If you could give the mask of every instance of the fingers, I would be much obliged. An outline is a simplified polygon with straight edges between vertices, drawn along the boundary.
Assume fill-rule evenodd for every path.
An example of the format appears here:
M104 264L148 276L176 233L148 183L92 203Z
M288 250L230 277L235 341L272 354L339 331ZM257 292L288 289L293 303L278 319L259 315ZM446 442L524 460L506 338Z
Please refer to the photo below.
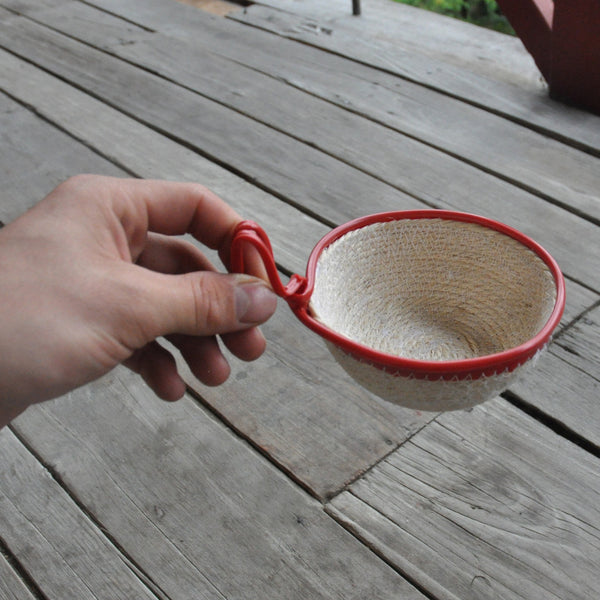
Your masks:
M119 268L119 286L112 285L111 293L116 293L116 286L122 299L118 303L120 318L113 318L117 325L115 333L123 344L132 350L143 347L148 342L161 336L179 334L204 337L225 334L249 329L266 321L276 311L277 299L274 293L262 280L244 275L230 275L208 271L201 271L176 275L164 274L148 270L137 265L122 264ZM114 265L109 274L113 282L118 272Z
M190 243L184 240L163 235L150 233L144 248L135 263L156 272L167 274L182 274L197 271L216 271L215 267L202 251Z
M247 330L221 335L221 339L232 354L245 361L253 361L260 357L263 353L266 347L266 341L259 328L255 327Z
M216 386L224 383L229 376L230 372L230 368L228 363L221 351L218 343L216 337L207 337L201 338L177 335L178 336L169 336L168 339L173 345L177 347L192 372L197 379L206 385L211 386Z
M122 223L143 223L148 231L172 236L190 233L203 244L212 249L227 252L235 226L242 220L235 210L208 189L196 183L185 183L149 180L123 179L114 179L120 193L112 196L115 211L119 216Z
M233 232L237 224L242 220L235 210L208 189L198 184L151 180L125 179L92 175L79 175L66 181L47 197L45 205L53 211L58 205L63 212L66 206L75 212L78 220L87 215L89 224L94 224L97 230L100 223L104 221L119 241L122 234L129 247L129 253L135 262L144 247L147 233L152 232L172 236L190 233L203 244L212 249L218 250L225 265L229 267L229 248ZM265 278L265 274L260 257L249 248L245 257L249 273ZM116 235L114 219L120 224L120 235ZM82 199L88 200L82 213Z
M176 401L184 395L186 388L185 384L177 372L175 360L170 353L156 342L152 342L135 352L124 364L142 377L157 396L166 401Z

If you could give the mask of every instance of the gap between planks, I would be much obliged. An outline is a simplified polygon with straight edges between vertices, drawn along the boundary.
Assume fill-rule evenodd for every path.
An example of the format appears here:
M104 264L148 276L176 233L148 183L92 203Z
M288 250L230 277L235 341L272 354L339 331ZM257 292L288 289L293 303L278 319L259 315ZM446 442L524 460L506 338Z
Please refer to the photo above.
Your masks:
M4 558L8 567L13 571L15 577L20 582L25 593L29 592L28 600L50 600L42 591L34 580L12 552L0 534L0 559ZM14 591L11 583L11 592L15 592ZM16 597L21 599L21 596Z
M135 561L109 532L108 528L104 526L64 482L55 469L44 460L42 456L38 453L16 429L9 424L7 427L19 442L52 478L78 509L97 529L108 541L118 554L124 564L148 591L159 600L169 600L169 597L143 568L138 565ZM19 572L24 572L27 576L26 582L31 582L32 589L42 598L46 600L47 598L27 573L16 557L13 557L17 564ZM5 545L0 536L0 549Z

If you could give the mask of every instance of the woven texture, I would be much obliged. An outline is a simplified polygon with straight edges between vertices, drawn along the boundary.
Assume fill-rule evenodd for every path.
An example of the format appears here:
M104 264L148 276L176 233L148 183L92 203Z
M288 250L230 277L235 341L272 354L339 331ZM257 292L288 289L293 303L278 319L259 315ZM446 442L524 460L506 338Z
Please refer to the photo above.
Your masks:
M311 305L312 314L331 329L372 349L407 358L430 361L458 360L490 355L518 346L535 336L550 318L556 299L556 287L552 274L546 265L533 251L509 236L478 224L434 218L376 223L348 233L325 249L319 259ZM337 360L365 386L386 399L414 407L432 406L431 410L447 410L451 394L457 407L472 405L504 390L508 376L498 374L498 381L464 382L418 381L410 378L394 377L335 351ZM469 400L456 397L470 395Z

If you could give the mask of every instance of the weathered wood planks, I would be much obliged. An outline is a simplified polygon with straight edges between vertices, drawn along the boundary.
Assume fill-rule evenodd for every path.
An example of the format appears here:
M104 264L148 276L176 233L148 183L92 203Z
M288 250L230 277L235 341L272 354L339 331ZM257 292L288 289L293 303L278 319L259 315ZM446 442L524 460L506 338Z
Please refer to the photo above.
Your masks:
M332 52L395 74L475 105L484 110L492 111L512 120L542 131L549 135L572 140L574 144L581 143L597 152L599 139L598 117L584 111L567 107L552 100L542 91L524 90L494 79L493 70L485 76L478 75L476 71L458 67L413 51L428 35L417 27L399 28L394 14L406 9L384 1L378 2L378 15L372 20L367 13L360 19L345 18L340 13L341 0L336 5L312 0L297 2L291 0L285 3L287 11L256 5L231 17L284 36ZM409 37L406 41L408 51L399 43L405 30ZM105 5L116 0L94 0ZM471 53L469 63L475 62ZM282 4L277 2L278 8L283 8Z
M370 67L318 51L305 45L291 43L287 53L282 53L282 41L254 30L240 36L239 27L225 20L202 15L174 30L167 20L149 24L170 33L168 37L150 35L136 43L111 42L119 20L109 22L104 14L94 28L98 45L164 76L306 141L430 202L444 201L446 194L410 180L425 170L430 171L433 181L467 177L469 170L448 157L445 164L438 153L377 127L339 111L328 110L328 105L294 91L283 82L365 116L405 135L413 137L511 183L600 222L600 206L595 178L597 159L483 110ZM70 35L89 40L88 25L94 12L90 7L82 6L77 10L51 10L38 13L37 18ZM600 118L589 115L585 133L599 136L593 153L600 154ZM248 66L253 70L221 62L215 52ZM482 189L487 187L489 178L479 172ZM299 107L290 120L289 106ZM121 8L122 14L132 14L130 8ZM261 77L257 70L270 77Z
M488 214L527 231L550 248L570 277L563 331L536 368L512 393L551 417L546 424L583 446L579 448L500 398L468 412L436 417L391 408L361 391L338 370L320 342L283 306L265 329L270 351L254 365L235 364L231 381L221 389L205 389L187 375L195 393L174 406L159 403L137 377L121 369L90 386L24 413L0 442L14 460L0 463L0 518L15 521L0 533L9 561L0 556L0 598L82 597L221 598L424 598L397 573L401 572L430 598L591 598L599 586L598 423L599 371L597 229L592 210L576 199L594 187L595 173L563 179L555 159L561 146L527 130L517 145L495 142L494 135L522 129L488 113L461 137L459 125L444 128L444 116L460 121L480 110L426 88L469 68L426 74L416 67L435 64L426 55L407 65L417 83L360 63L391 43L384 35L366 54L357 46L353 61L310 47L234 21L204 19L165 0L95 0L101 11L90 9L91 2L0 0L0 5L28 15L26 20L0 10L7 52L0 52L1 115L11 159L1 161L15 213L80 164L138 176L201 180L242 213L263 223L274 241L276 257L285 270L302 272L308 252L330 224L392 204L421 207L422 201ZM497 89L500 103L511 119L552 133L592 154L597 129L567 109L536 114L539 97L499 84L482 88L482 97ZM340 20L330 17L341 3L281 0L283 7L316 8L316 19L287 17L262 24L278 31L282 24L331 24L334 39L350 34L347 0ZM567 189L547 192L551 202L568 204L569 212L548 204L535 183L548 156L554 161L550 174ZM531 173L517 172L503 156L520 157L530 139L554 150L527 163ZM400 177L383 159L404 156L412 174ZM346 487L326 508L352 535L343 531L305 491L325 501ZM245 19L256 23L275 14L254 6ZM474 90L483 77L469 75L453 89ZM385 116L384 104L404 94L394 109L415 114ZM416 168L438 156L443 166L423 174ZM93 46L88 48L47 29L48 25ZM315 119L292 118L300 106ZM29 165L33 182L23 179L22 165ZM386 153L378 154L377 141L386 142ZM30 466L12 483L22 463ZM49 509L55 521L40 518Z
M565 272L580 281L599 289L598 272L590 263L579 259L584 248L593 253L598 242L594 225L539 198L453 159L442 159L440 168L435 160L430 168L423 168L423 161L415 159L414 141L399 136L399 143L407 144L405 151L407 164L412 164L402 183L404 192L374 177L352 168L346 163L257 122L248 123L247 118L203 97L35 25L21 22L18 28L5 29L16 52L21 48L28 58L64 77L68 76L123 111L191 146L273 192L330 222L341 222L366 212L422 206L413 196L440 206L481 213L516 226L539 241L556 256ZM123 94L122 80L130 81L129 93ZM246 132L242 139L237 133L242 126ZM393 142L382 134L387 147ZM50 58L46 48L48 44L53 48ZM365 209L365 198L369 199L369 210ZM267 162L278 167L266 169Z
M324 513L321 504L308 496L227 428L187 398L173 405L160 402L136 376L120 368L104 379L53 402L32 408L15 422L16 430L32 445L69 489L94 515L119 546L160 588L161 597L179 600L194 598L296 599L315 598L402 598L418 600L423 596ZM64 570L56 568L57 576L69 579ZM67 553L76 541L64 545ZM118 593L98 597L124 597Z
M489 598L540 600L586 600L594 596L600 584L598 566L600 558L600 479L597 459L499 400L476 408L471 412L451 413L441 416L331 503L330 513L389 562L430 591L433 597L467 600Z
M13 569L11 565L5 557L0 552L0 600L36 600L20 576Z
M7 427L0 431L0 453L2 457L0 468L0 529L3 541L46 597L78 600L117 597L123 597L150 600L157 598L138 576L133 566L105 536L97 525L91 521L32 454L19 442ZM23 592L23 598L29 597Z
M0 220L7 224L46 195L59 183L71 175L91 171L101 174L122 176L126 173L59 130L38 118L34 114L0 92L0 143L3 149L2 168L2 179L3 197L0 206Z
M600 311L596 303L596 308L584 316L557 338L547 355L543 356L530 376L512 387L512 391L527 403L535 406L555 419L561 425L590 441L598 448L600 444L600 433L597 425L600 418L600 366L598 358L600 354L599 315Z
M266 449L270 456L316 495L326 497L354 478L421 426L425 420L406 411L379 406L378 402L356 388L333 363L317 338L302 329L289 313L283 312L267 332L273 349L267 357L273 370L271 378L261 377L262 369L249 370L257 390L248 397L248 381L232 380L225 395L219 390L206 390L191 378L187 380L223 417L258 446ZM277 258L290 270L303 271L308 251L326 230L297 212L224 170L92 99L23 63L7 56L5 78L13 93L21 96L43 114L101 153L140 176L201 180L230 201L241 213L261 221L272 237ZM569 304L568 318L573 318L594 301L575 284L573 289L582 291L583 297ZM272 397L279 397L286 386L297 391L285 404L274 407ZM299 372L291 366L304 354L315 357L314 363L306 362ZM335 392L322 393L321 384L328 376L337 388ZM153 147L152 157L140 156L136 150L141 147ZM341 410L345 416L344 426L331 427ZM297 234L290 239L287 228L291 221ZM308 430L301 439L301 422ZM61 97L59 105L51 101L51 97ZM319 380L313 378L315 372L324 374ZM236 399L235 403L227 400L228 393ZM311 412L305 410L305 404L310 404ZM239 373L246 371L238 364Z
M400 3L392 4L385 0L366 0L362 18L357 20L351 18L345 10L345 0L336 0L327 3L315 2L308 0L259 0L256 4L310 19L331 21L335 24L341 22L350 26L354 25L364 39L362 43L379 43L432 58L442 63L447 63L482 76L518 86L534 94L546 87L535 63L518 38L475 26L460 20L447 17L432 11L426 12L409 5ZM257 6L247 8L246 15L252 16ZM335 35L334 29L329 35Z
M330 75L318 91L310 79L302 79L288 61L285 72L273 70L271 53L258 62L255 52L228 52L235 60L250 63L251 69L229 63L214 54L202 36L180 42L170 37L153 35L136 43L112 46L111 50L117 55L132 61L316 147L430 203L459 203L447 189L436 189L435 183L456 179L479 179L482 190L494 184L488 173L600 223L600 195L597 189L598 158L454 99L445 97L417 85L404 83L399 78L357 65L350 68L361 71L354 76L351 89L355 90L358 77L371 84L367 98L336 87ZM59 10L43 13L55 26L76 36L82 36L82 29L64 28L64 18ZM339 111L311 95L316 92L322 98L346 108L352 107L352 112ZM504 194L526 199L527 195L504 185ZM285 77L285 82L272 80L274 76ZM298 107L291 116L290 107ZM334 63L330 68L339 73ZM599 117L595 126L600 130ZM257 68L267 75L256 73Z
M581 317L573 326L564 332L557 340L557 344L564 352L565 359L574 367L594 377L600 382L600 307L597 303L594 308Z

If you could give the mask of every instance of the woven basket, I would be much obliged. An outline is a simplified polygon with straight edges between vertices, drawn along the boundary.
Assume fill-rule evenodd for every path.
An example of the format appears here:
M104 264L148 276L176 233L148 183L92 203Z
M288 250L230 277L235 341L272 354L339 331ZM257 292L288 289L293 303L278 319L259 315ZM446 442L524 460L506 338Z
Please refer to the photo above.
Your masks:
M335 359L356 381L385 400L420 410L453 410L472 406L500 393L537 358L560 319L564 305L564 282L557 266L548 253L524 235L501 224L477 216L447 211L413 211L374 215L348 223L325 236L311 254L306 279L295 275L288 287L277 289L304 323L324 337Z

